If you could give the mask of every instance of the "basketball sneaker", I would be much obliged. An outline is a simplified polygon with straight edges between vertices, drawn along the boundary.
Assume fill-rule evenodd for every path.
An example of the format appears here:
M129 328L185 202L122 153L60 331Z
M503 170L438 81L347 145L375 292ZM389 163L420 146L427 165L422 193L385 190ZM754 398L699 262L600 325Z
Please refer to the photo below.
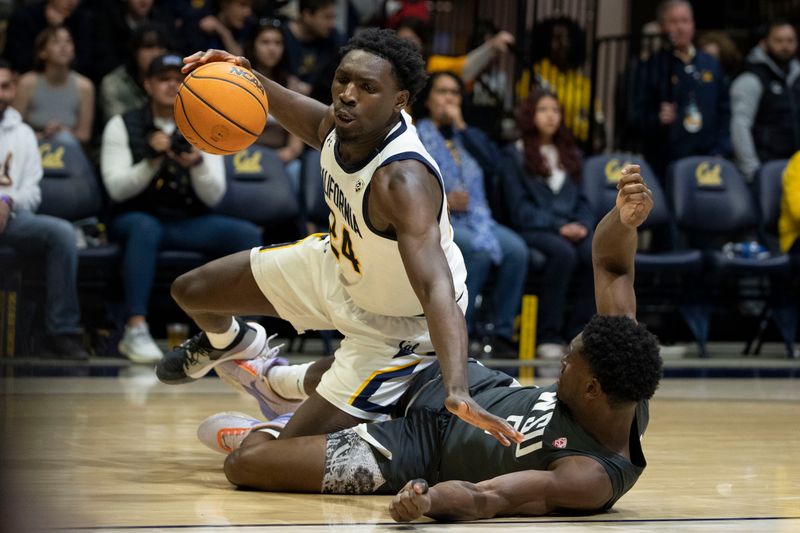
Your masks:
M291 412L271 421L260 421L246 414L238 412L222 412L209 417L200 424L197 431L199 441L212 450L220 453L229 454L240 447L245 438L253 431L263 430L276 437L291 417Z
M237 360L225 361L214 368L216 372L222 381L240 391L245 392L252 396L258 401L260 409L265 418L272 420L287 413L294 412L302 402L298 400L287 400L276 394L271 387L267 375L269 370L275 366L288 366L288 361L277 356L282 345L270 348L269 343L276 335L272 335L268 338L262 351L257 357L247 360Z
M236 359L250 359L256 357L262 350L266 343L266 332L262 326L254 322L245 322L239 318L235 317L240 326L239 332L230 345L222 349L218 349L212 346L205 333L201 332L183 343L165 355L156 365L156 374L161 382L168 384L178 384L193 381L205 375L214 367L225 361Z

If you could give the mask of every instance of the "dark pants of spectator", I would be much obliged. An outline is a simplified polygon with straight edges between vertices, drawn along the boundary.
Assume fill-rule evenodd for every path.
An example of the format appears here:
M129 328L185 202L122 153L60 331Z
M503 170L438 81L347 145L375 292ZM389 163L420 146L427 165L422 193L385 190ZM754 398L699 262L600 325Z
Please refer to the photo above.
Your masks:
M17 212L8 221L5 230L0 236L0 245L10 246L22 254L43 255L45 260L46 296L45 324L47 333L53 335L74 334L80 332L80 311L76 286L77 264L76 238L72 224L62 219L28 212Z
M519 309L527 273L528 249L523 239L512 230L497 224L493 231L499 242L503 255L501 263L497 265L492 294L484 294L484 302L490 305L493 312L494 332L499 336L510 340L513 334L513 323ZM476 233L464 224L453 220L454 239L461 251L467 268L467 286L469 298L466 318L470 336L475 334L474 316L475 312L475 299L481 292L486 282L493 264L491 259L486 251L477 249L472 245Z
M537 230L522 232L522 236L530 247L538 250L546 256L547 260L542 272L541 287L539 292L538 317L538 333L537 340L538 344L549 343L564 344L584 326L594 312L594 301L592 285L591 248L591 234L579 242L574 243L552 231ZM567 328L564 327L566 304L568 289L571 283L576 283L576 296L575 305Z
M793 255L800 255L800 238L799 238L795 240L793 244L790 248L787 253Z
M111 237L124 245L122 273L127 316L146 316L150 295L156 272L158 250L167 249L199 252L215 258L227 255L261 245L262 239L260 228L247 221L226 216L212 214L182 219L161 219L145 212L128 212L115 217L111 225Z

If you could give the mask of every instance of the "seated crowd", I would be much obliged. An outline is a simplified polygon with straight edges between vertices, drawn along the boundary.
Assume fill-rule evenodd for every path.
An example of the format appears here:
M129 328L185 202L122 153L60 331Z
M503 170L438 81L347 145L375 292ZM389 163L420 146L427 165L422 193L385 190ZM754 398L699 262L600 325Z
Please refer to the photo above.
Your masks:
M122 2L46 0L20 6L10 15L0 69L0 244L44 259L47 294L45 321L48 351L55 356L85 358L77 287L78 254L71 223L38 212L42 166L37 145L46 142L79 146L95 164L108 197L104 216L110 239L122 248L121 277L125 314L119 352L136 362L152 363L163 356L148 328L147 315L161 249L195 251L210 259L260 245L270 238L269 229L213 210L226 194L225 158L200 152L187 143L176 129L172 109L181 80L182 55L206 48L222 48L247 57L256 70L285 86L327 103L339 46L357 28L341 24L336 0L301 0L290 18L272 4L247 0L200 2L133 0ZM516 136L502 131L503 101L491 124L474 111L486 95L503 94L509 84L496 65L513 44L513 35L496 29L480 31L469 54L453 57L431 54L430 26L416 11L403 9L382 21L418 45L432 76L411 111L422 142L442 171L455 239L467 264L469 296L467 320L470 337L498 356L516 356L515 321L530 272L538 277L538 357L561 358L568 340L584 327L593 311L591 235L597 221L581 186L588 124L577 120L582 103L561 96L555 78L575 68L555 40L565 20L552 20L552 53L525 75L529 81L513 112ZM768 23L740 73L726 72L717 58L696 46L691 4L683 0L664 0L657 9L658 22L673 44L631 67L636 86L630 103L629 126L639 137L641 151L662 183L672 162L691 155L731 157L749 182L767 161L788 159L779 225L781 251L800 255L800 74L796 29L783 19ZM304 197L301 171L306 146L270 117L257 143L274 152L284 166L281 172L299 198ZM376 21L375 14L354 10L363 26Z

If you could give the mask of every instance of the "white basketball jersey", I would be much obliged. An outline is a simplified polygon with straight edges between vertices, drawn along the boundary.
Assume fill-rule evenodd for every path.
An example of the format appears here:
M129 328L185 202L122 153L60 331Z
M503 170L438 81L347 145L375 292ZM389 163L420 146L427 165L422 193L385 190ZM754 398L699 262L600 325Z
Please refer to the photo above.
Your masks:
M380 168L396 161L413 159L422 163L436 176L442 188L442 204L439 211L439 227L441 235L441 245L452 274L456 296L463 309L466 305L465 290L466 270L462 255L452 238L443 183L438 167L421 143L409 115L403 111L400 120L387 136L374 157L354 167L340 162L337 153L337 136L334 128L327 136L321 149L321 167L325 199L330 211L330 250L337 258L339 278L356 305L373 313L391 316L416 316L423 313L422 306L412 288L400 255L396 238L373 228L368 218L370 182L374 173Z

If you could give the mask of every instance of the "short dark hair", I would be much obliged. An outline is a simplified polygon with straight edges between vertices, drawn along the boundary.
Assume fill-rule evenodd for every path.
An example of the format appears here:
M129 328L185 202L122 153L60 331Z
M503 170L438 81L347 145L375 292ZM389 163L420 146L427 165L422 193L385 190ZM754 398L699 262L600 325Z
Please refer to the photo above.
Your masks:
M405 39L398 37L394 30L371 28L358 33L341 49L340 59L353 50L362 50L387 60L392 66L392 72L400 89L409 91L409 104L413 103L419 93L426 83L427 78L424 61L413 43Z
M134 30L130 38L130 44L131 48L134 52L143 48L157 46L166 49L172 49L171 40L162 24L147 21Z
M784 26L790 26L797 34L797 29L792 22L785 18L776 18L771 20L762 27L764 28L760 28L761 32L760 39L766 39L772 31L776 28Z
M628 317L594 315L582 332L583 356L613 406L629 402L638 402L652 397L662 376L662 360L659 354L659 344L657 338L642 325Z
M439 78L445 76L449 77L457 82L463 103L464 91L464 84L462 79L455 73L448 71L439 71L431 74L428 78L426 84L418 96L413 107L413 116L415 120L420 120L429 117L431 111L427 108L426 103L435 82Z
M4 69L8 70L13 71L13 70L10 63L6 60L2 58L0 58L0 70Z
M330 5L336 3L336 0L299 0L299 12L301 13L304 11L310 11L313 15L317 10L325 8Z
M692 3L688 0L662 0L658 5L656 9L656 18L659 23L662 23L667 11L673 8L678 6L683 5L687 6L692 14L694 13Z

